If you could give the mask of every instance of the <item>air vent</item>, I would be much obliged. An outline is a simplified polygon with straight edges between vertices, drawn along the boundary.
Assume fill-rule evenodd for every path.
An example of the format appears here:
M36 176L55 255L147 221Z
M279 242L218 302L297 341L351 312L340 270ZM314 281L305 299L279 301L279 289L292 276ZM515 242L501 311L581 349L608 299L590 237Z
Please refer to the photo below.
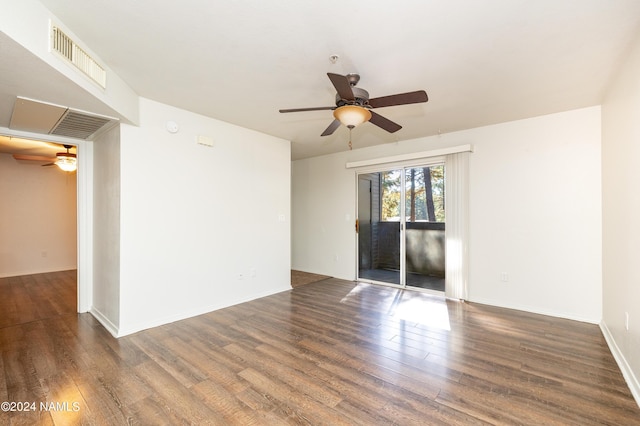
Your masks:
M104 118L80 113L68 109L67 111L58 123L50 132L51 134L76 138L85 139L92 135L112 120Z
M115 118L95 114L21 97L17 97L14 106L9 128L17 130L48 134L83 139L87 139L116 125L119 121Z
M59 28L52 24L52 50L60 54L65 59L103 88L106 88L106 71L87 53L81 48Z

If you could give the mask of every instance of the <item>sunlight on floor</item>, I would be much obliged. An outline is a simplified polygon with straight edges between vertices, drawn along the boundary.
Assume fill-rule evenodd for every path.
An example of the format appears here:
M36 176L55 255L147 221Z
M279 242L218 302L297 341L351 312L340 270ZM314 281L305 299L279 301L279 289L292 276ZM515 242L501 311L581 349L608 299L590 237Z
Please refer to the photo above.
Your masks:
M370 287L373 285L362 283L358 283L349 293L340 300L340 303L344 303L350 299L355 297L365 289Z
M451 328L446 302L442 301L437 301L414 299L404 301L400 301L391 308L390 315L401 320L409 321L440 329L449 331Z
M377 301L381 298L387 302L383 304L388 306L387 314L392 317L404 321L413 322L431 327L449 331L451 328L449 316L448 307L445 300L440 298L399 289L398 290L378 285L358 283L348 294L341 299L341 304L353 298L358 298L359 294L366 289L373 287L380 287Z

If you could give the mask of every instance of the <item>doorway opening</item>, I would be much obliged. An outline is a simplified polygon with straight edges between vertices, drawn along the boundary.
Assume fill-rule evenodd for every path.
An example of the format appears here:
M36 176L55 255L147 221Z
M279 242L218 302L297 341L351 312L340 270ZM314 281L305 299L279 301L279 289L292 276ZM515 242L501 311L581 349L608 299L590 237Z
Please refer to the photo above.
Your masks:
M357 211L358 259L357 280L362 281L442 293L445 289L445 252L446 246L445 229L446 225L445 208L445 166L443 161L416 166L403 167L358 174L358 202Z
M18 232L12 241L23 241L12 250L14 257L9 268L5 267L3 272L12 276L39 274L51 271L69 271L75 279L76 312L86 312L90 309L91 247L89 243L91 239L90 205L86 202L91 193L90 175L91 145L85 141L53 136L48 137L38 134L5 130L0 137L0 151L7 162L5 170L16 183L10 187L21 202L10 205L14 213L25 212L36 212L36 217L24 213L18 217L26 225L16 226L18 231L28 229L32 236L27 238L25 232ZM80 165L75 172L67 172L52 164L57 157L57 152L67 152L66 145L77 157ZM29 182L36 187L29 189L25 185ZM4 211L5 215L12 214L8 207ZM39 181L46 178L46 183ZM34 251L36 255L28 255Z

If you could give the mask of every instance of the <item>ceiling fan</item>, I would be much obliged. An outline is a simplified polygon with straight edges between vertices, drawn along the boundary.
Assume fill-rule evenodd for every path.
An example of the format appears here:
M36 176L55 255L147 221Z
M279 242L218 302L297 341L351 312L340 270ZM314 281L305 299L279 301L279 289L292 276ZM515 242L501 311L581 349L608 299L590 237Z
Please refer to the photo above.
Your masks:
M67 145L63 145L67 152L60 152L56 153L56 157L50 157L34 155L17 154L13 154L14 159L24 161L47 162L47 164L42 164L42 166L48 166L57 165L61 170L69 172L77 170L77 161L76 154L68 152L72 147L72 145Z
M326 73L336 90L336 106L287 109L280 109L279 113L285 113L324 110L333 110L334 120L320 136L327 136L333 134L338 127L343 124L350 129L367 121L391 133L401 130L402 126L376 113L372 109L392 106L428 102L428 96L424 90L373 98L369 98L369 93L363 89L355 87L360 79L359 74L351 73L345 76L332 73Z

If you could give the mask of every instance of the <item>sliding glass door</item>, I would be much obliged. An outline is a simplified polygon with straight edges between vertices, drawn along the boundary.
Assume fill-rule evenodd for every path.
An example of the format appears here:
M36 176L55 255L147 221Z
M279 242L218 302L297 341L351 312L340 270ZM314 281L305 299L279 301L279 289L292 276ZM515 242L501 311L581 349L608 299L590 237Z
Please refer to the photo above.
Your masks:
M445 220L444 197L444 165L440 164L435 166L416 167L405 169L405 236L405 286L422 288L440 291L444 291L445 266Z
M358 176L358 275L359 279L397 285L401 285L400 266L400 211L401 183L399 179L400 171L389 171L363 174Z
M445 257L444 165L440 163L416 167L400 168L358 175L358 280L388 284L403 287L412 287L440 291L444 291Z

